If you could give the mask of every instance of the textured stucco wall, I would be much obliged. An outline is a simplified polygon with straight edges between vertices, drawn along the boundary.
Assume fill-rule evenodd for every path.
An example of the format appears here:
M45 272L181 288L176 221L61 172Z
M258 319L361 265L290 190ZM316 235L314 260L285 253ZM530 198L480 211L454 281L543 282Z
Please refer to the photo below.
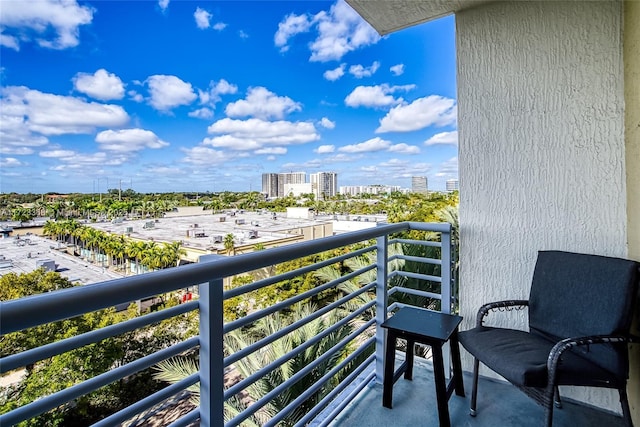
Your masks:
M461 251L461 313L465 318L463 328L471 327L478 307L484 302L514 298L527 298L537 250L556 249L623 257L627 255L627 235L622 34L622 2L500 2L464 11L457 15L460 201ZM619 412L618 393L592 389L562 390L572 397ZM525 322L521 312L514 318L501 324L523 326ZM470 369L470 358L466 355L465 368Z
M626 109L625 115L626 162L628 203L627 207L628 221L628 249L630 258L640 261L640 24L640 1L625 1L624 6L624 36L623 40L624 50L625 100ZM630 350L630 360L631 368L628 392L634 425L640 426L640 344L635 344ZM635 333L640 335L640 307L637 308L635 327Z

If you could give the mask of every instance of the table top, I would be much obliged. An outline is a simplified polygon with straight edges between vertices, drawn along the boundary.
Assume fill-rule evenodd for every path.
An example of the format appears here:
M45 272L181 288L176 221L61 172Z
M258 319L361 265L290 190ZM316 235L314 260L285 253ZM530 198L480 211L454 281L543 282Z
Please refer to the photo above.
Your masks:
M382 327L393 329L412 334L419 335L443 341L447 341L453 332L458 326L462 320L460 316L422 309L410 307L403 307L391 317L386 320L382 325Z

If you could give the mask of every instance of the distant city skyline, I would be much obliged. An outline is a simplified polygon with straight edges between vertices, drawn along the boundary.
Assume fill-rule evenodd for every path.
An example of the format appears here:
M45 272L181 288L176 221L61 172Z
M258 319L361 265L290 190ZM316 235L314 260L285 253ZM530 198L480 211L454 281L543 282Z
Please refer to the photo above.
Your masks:
M457 178L457 119L454 18L447 17L381 37L343 1L274 2L270 1L217 2L203 1L120 1L40 0L37 8L20 1L1 1L0 76L0 192L43 193L106 192L107 188L130 188L138 192L191 191L195 192L248 191L260 188L262 172L282 173L304 169L309 173L334 170L340 177L340 185L382 184L408 187L412 176L427 176L431 189L445 190L446 180Z

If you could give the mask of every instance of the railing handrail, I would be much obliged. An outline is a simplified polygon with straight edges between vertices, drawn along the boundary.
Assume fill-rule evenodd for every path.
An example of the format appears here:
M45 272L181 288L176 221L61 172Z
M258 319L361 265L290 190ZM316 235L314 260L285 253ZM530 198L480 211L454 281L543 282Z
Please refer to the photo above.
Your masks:
M172 291L195 284L207 282L215 278L226 277L348 245L357 242L410 229L449 233L451 225L447 223L432 223L403 222L383 225L371 228L265 250L242 254L211 263L206 262L193 264L81 286L0 302L0 334L6 334L42 324L50 323L129 302ZM69 305L69 301L78 301L78 305Z
M369 363L375 360L375 377L380 381L384 331L380 326L387 316L389 294L400 292L441 300L441 310L447 312L451 307L450 270L444 267L450 264L451 224L405 222L393 224L380 224L373 228L231 257L217 257L211 261L37 295L0 303L0 330L5 334L128 302L197 285L200 297L195 301L157 313L140 317L78 336L4 358L2 364L15 358L12 367L74 348L123 331L190 310L199 310L199 335L86 380L78 384L25 405L0 416L2 424L22 421L56 407L98 387L136 372L170 356L199 345L199 373L201 400L200 407L175 423L180 426L197 416L203 426L224 426L224 403L230 396L247 387L303 350L304 345L290 351L225 392L224 379L225 365L259 351L264 346L335 310L365 293L375 290L375 300L358 302L359 308L350 308L351 313L321 333L306 341L306 346L319 342L369 309L375 306L375 315L333 347L330 352L345 347L347 342L361 336L375 324L375 334L365 342L376 345L375 354L367 359ZM225 358L222 338L231 330L288 307L293 303L308 299L323 291L336 288L343 283L376 269L376 279L308 316ZM369 258L366 266L351 267L352 271L320 285L250 314L237 321L224 323L222 303L230 297L263 288L290 277L296 277L353 257ZM223 291L223 278L338 248L350 247L357 244L359 249L242 287L235 292ZM388 256L389 243L423 244L428 242L405 239L392 239L389 235L407 230L416 230L439 233L439 242L430 242L429 246L441 246L441 259L402 255ZM261 398L234 418L238 422L255 413L275 395L332 355L324 353L295 375ZM401 287L401 283L389 289L389 282L395 275L441 283L441 294ZM398 260L441 265L441 276L389 270L397 268ZM168 391L162 390L111 416L109 420L123 419L150 407ZM365 349L360 347L322 378L330 378ZM304 400L302 396L281 410L280 417ZM310 395L322 386L318 381L304 393ZM375 245L361 248L363 242L376 239ZM376 252L375 261L371 263L369 252ZM317 407L312 411L317 414L324 409ZM277 423L278 416L269 423Z

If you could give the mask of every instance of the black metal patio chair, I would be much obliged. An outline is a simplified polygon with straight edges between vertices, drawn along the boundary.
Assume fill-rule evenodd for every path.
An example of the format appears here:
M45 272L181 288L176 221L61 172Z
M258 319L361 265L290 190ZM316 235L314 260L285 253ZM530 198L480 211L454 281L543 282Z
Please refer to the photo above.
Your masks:
M474 357L474 366L471 405L471 416L476 415L479 361L499 374L545 407L545 426L552 426L554 403L561 408L558 386L568 385L613 388L619 391L623 415L628 425L632 424L626 388L629 371L628 343L639 341L630 331L633 314L638 299L639 263L624 259L556 251L541 251L538 255L533 277L529 300L500 301L483 305L478 312L475 328L459 333L459 341ZM510 310L528 307L529 331L485 326L483 320L491 310Z

